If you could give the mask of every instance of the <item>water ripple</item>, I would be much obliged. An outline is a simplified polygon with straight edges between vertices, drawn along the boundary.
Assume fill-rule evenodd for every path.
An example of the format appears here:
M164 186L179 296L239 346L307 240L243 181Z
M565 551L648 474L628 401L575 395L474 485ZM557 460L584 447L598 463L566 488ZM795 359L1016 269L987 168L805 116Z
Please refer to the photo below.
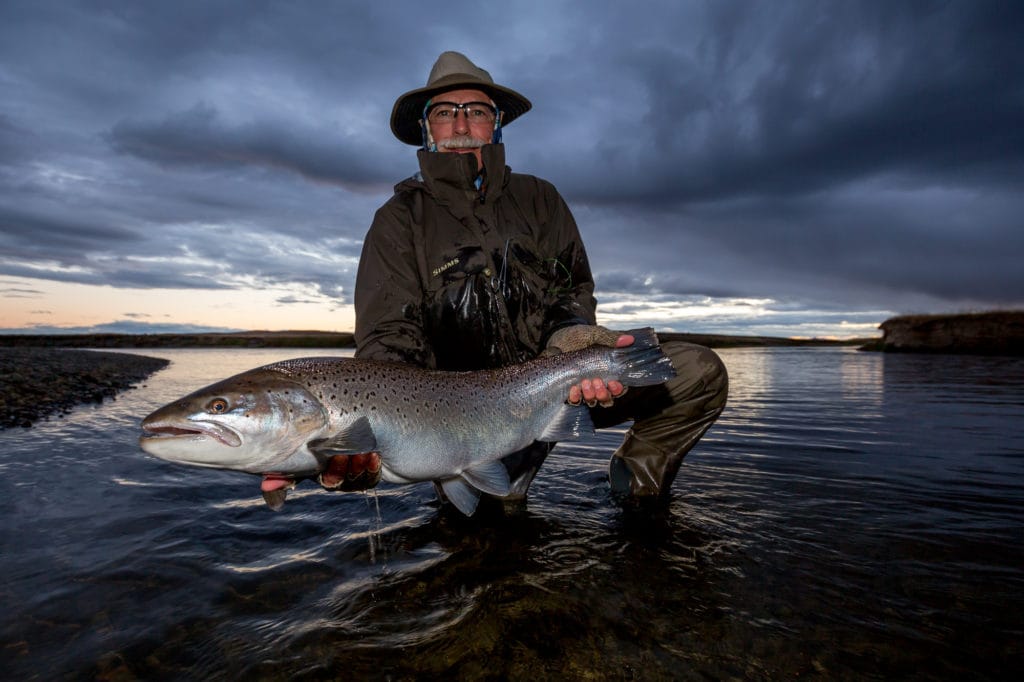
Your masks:
M139 416L218 376L309 351L170 351L174 363L142 388L29 429L0 432L0 534L5 662L11 679L97 678L276 679L562 678L566 679L1009 678L1024 662L1024 533L1024 363L1015 359L887 356L832 349L745 349L724 351L733 391L725 414L684 462L669 507L655 514L620 508L609 496L604 472L624 429L603 432L591 441L558 444L535 483L528 506L516 515L466 518L437 506L430 486L382 486L372 494L336 494L302 483L279 514L265 509L255 477L183 469L146 457L136 446Z

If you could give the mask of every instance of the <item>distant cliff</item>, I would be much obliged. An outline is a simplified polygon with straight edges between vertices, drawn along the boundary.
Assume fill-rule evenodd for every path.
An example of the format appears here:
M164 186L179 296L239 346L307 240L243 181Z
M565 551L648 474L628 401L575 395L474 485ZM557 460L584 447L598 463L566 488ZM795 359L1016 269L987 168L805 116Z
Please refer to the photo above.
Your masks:
M880 324L883 334L881 345L883 351L996 355L1024 355L1024 311L998 311L995 312L940 315L908 315L891 318Z

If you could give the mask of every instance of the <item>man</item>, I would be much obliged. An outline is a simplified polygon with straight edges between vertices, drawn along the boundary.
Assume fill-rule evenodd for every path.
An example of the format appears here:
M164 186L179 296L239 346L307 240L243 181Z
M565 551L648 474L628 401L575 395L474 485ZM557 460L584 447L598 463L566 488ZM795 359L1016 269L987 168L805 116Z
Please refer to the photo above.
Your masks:
M355 288L357 357L409 363L444 370L474 370L520 363L544 353L574 350L595 343L622 347L633 342L632 337L596 327L592 275L576 224L564 200L550 183L532 176L513 173L505 164L501 130L532 107L520 93L494 83L489 74L455 51L439 56L424 87L407 92L395 101L390 128L401 141L418 147L419 173L396 186L394 196L378 210L364 242ZM718 357L707 348L671 342L663 345L679 376L666 385L625 391L620 383L586 379L569 391L568 402L589 404L596 426L610 426L635 418L636 423L611 461L609 476L612 492L628 498L665 499L683 457L719 415L726 401L727 375ZM505 503L522 501L551 445L537 443L504 459L513 486ZM330 469L320 481L327 488L344 486Z

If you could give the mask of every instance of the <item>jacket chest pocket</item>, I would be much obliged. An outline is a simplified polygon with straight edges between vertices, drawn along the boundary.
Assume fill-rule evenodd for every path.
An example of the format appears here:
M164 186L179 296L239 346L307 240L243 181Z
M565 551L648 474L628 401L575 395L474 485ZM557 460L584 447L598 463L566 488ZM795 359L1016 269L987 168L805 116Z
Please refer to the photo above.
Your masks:
M448 286L457 285L465 279L483 273L486 277L489 264L485 252L481 247L472 245L458 248L452 251L440 254L435 265L433 265L429 273L428 284L428 289L435 291Z

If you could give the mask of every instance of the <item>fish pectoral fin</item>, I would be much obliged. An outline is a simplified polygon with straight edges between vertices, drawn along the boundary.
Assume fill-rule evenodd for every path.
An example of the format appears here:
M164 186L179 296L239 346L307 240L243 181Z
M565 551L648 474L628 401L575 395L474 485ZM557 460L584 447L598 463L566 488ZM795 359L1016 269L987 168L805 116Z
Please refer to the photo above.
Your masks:
M577 440L586 435L592 434L594 430L593 422L588 408L584 405L573 405L565 403L553 419L536 440L544 442L555 442L565 440Z
M308 449L318 458L324 458L339 455L349 455L373 452L377 450L377 444L375 435L369 422L365 417L360 417L331 437L310 441L307 445Z
M494 461L483 464L477 465L462 472L461 476L471 485L481 491L492 495L505 496L510 493L510 483L506 467L499 461Z
M467 516L472 516L476 509L480 498L481 492L468 483L462 477L455 477L442 480L440 484L446 496L458 510Z
M263 498L267 506L273 511L279 511L283 508L286 498L288 489L286 486L275 490L262 491Z

